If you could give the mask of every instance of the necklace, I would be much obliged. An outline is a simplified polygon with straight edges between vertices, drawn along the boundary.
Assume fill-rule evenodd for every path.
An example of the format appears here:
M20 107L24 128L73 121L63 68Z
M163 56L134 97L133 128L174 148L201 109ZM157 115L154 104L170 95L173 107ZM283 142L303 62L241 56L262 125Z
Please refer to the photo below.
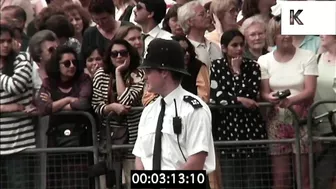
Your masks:
M331 55L328 51L327 58L328 63L333 62L331 61L336 61L336 57Z

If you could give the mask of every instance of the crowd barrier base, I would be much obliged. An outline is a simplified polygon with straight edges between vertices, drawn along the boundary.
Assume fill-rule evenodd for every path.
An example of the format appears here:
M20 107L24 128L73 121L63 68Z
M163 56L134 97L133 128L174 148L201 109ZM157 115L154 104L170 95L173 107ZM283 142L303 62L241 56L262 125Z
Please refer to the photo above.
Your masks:
M89 166L93 164L93 156L90 150L76 148L76 150L66 149L56 150L58 149L47 149L49 150L39 149L27 150L20 153L1 157L0 174L1 172L0 187L2 189L58 189L91 189L95 188L95 178L89 178L88 173ZM41 161L42 158L46 160Z

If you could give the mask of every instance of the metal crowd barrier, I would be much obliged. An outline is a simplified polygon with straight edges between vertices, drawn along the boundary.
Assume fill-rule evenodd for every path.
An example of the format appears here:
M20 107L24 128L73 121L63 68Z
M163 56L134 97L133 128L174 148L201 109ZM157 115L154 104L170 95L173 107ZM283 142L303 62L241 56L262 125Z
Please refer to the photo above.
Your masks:
M291 139L271 140L257 140L235 141L215 141L215 147L226 146L245 145L258 144L264 144L285 143L290 144L294 143L296 148L298 152L300 152L300 138L297 134L296 137ZM109 157L107 160L112 169L112 167L120 167L120 165L116 166L112 165L116 162L113 162L113 151L125 149L133 148L134 145L129 144L117 145L113 144L112 140L111 140L110 135L106 135L109 139L107 141L107 146L111 146L111 149L108 149ZM301 166L301 157L300 153L295 153L295 157L296 167L295 171L296 177L296 189L300 189L302 188ZM298 116L292 108L287 109L293 114L295 130L295 133L299 133L300 129L300 125L302 125L302 120L300 120ZM209 105L210 109L214 109L214 108L218 109L237 108L245 108L241 105L228 105L224 106L220 105ZM272 107L273 105L269 103L262 102L258 104L260 108ZM132 111L136 111L143 110L143 107L132 107ZM116 178L117 181L116 185L116 189L120 189L120 184L118 182L121 178ZM107 117L107 121L113 119L112 113ZM110 131L109 128L106 130ZM120 172L119 170L116 172ZM120 127L115 127L118 128Z
M92 152L94 164L98 164L98 149L99 147L97 143L97 126L94 118L89 112L75 111L64 111L53 114L56 115L78 115L87 117L91 123L92 131L92 136L93 142L92 146L81 147L53 148L46 148L46 147L24 150L18 154L40 154L39 159L39 168L42 175L41 180L39 180L39 188L44 189L46 188L46 179L47 153L60 153L83 152ZM313 115L315 109L318 106L325 103L336 103L336 100L330 101L320 101L312 105L307 118L308 126L309 156L309 165L311 189L314 189L314 159L313 144L314 142L323 140L336 142L336 137L323 137L313 136L312 129L314 120L326 116L326 114L315 117ZM298 152L300 152L300 136L296 134L296 137L291 139L271 140L226 141L215 141L215 147L225 146L246 145L266 144L268 145L281 143L294 144ZM115 151L132 148L132 144L116 145L112 142L111 135L107 134L107 145L112 147L106 149L107 155L107 170L116 169L121 169L120 165L115 164L119 162L114 162L113 157ZM301 164L301 154L296 152L295 157L296 167L295 171L296 177L296 189L302 189ZM301 125L305 122L301 121L293 109L289 108L294 118L295 133L299 133ZM212 109L243 108L243 105L229 105L225 106L211 105L208 106ZM27 114L21 113L2 113L0 117L13 116L22 116ZM121 189L119 171L116 171L116 189ZM272 107L272 104L268 103L259 103L259 108ZM99 189L100 185L99 178L95 177L95 188ZM143 110L143 107L133 107L131 111L139 111ZM112 114L107 115L107 123L114 118ZM110 127L106 127L106 132L111 133Z
M310 179L311 189L319 189L321 188L316 188L315 165L314 158L315 160L314 153L314 144L315 142L324 141L332 142L336 143L336 138L335 132L334 134L335 136L329 137L314 136L313 132L314 122L315 121L323 118L329 115L328 113L325 113L321 115L315 116L314 115L315 111L317 107L323 104L336 104L336 100L334 99L332 100L328 100L318 101L313 104L310 108L308 114L307 121L308 125L308 129L309 153L308 152L309 158L309 175ZM335 114L336 110L332 110L333 114L334 112ZM329 167L329 169L331 168L333 167Z
M47 137L45 132L41 133L38 137L39 131L36 132L37 138L36 140L43 144L38 144L37 143L37 148L31 149L27 149L17 154L17 155L26 154L39 154L38 160L39 162L39 173L41 176L38 181L37 189L47 189L47 164L48 160L47 153L60 153L58 154L65 153L83 153L89 152L93 154L93 162L94 164L98 163L98 155L97 132L97 128L95 119L90 113L82 111L60 111L62 112L53 113L53 115L65 115L82 116L86 117L89 121L91 125L92 141L92 146L74 147L59 147L47 148L46 143L46 139ZM41 129L41 127L49 127L49 116L40 117L36 115L33 116L37 118L43 119L43 123L39 122L37 128ZM16 117L27 116L27 114L20 112L14 112L12 113L2 113L0 117ZM100 189L99 179L95 178L94 184L96 189ZM66 186L65 188L74 188L71 186ZM40 149L38 146L41 146ZM48 118L47 120L44 118ZM59 186L54 186L57 187Z

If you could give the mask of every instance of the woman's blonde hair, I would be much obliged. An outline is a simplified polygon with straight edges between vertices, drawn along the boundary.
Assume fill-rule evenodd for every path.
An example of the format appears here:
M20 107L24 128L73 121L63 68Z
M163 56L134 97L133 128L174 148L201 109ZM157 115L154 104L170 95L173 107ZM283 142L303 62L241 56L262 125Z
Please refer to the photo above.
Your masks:
M114 37L114 39L124 39L130 31L134 30L138 30L141 34L142 30L140 27L139 27L135 25L128 25L124 26L121 26L118 30Z
M277 33L281 28L281 17L279 14L278 16L274 16L268 23L267 30L266 29L267 40L267 44L270 46L275 46L275 38Z
M210 9L210 15L215 14L219 19L220 20L224 17L225 13L229 11L230 7L230 6L235 5L233 6L238 7L237 1L235 0L214 0L211 2Z

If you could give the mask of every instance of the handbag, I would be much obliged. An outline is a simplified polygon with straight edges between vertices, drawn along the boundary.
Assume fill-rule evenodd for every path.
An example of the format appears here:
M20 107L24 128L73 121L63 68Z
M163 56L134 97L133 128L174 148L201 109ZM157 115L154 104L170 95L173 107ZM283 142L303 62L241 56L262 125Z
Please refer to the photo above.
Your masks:
M101 128L100 135L102 136L100 136L102 140L100 140L100 150L105 151L107 145L116 145L127 144L128 140L128 128L127 124L122 124L126 122L127 122L126 117L126 116L113 115L113 117L109 119L111 122L114 121L118 123L118 127L111 127L106 117L102 118L106 120L106 126L110 126L110 132L112 133L106 133L106 128ZM117 101L116 85L116 81L113 75L111 73L108 88L108 95L107 104L110 104ZM114 156L121 157L125 154L125 150L119 150L114 152ZM110 138L111 137L112 144L107 144L106 138L108 134Z
M51 127L47 132L48 137L50 142L50 146L59 147L74 147L85 146L89 145L88 134L88 128L86 124L82 123L77 123L74 122L70 123L62 123Z

